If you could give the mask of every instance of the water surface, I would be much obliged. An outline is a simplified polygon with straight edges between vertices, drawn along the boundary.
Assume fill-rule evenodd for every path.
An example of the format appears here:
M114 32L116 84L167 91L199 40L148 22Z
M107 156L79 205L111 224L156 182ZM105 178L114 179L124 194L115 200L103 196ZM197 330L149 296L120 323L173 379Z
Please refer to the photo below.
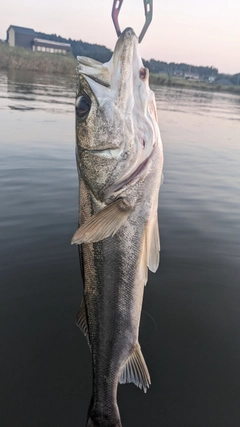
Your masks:
M152 385L146 396L133 385L120 386L118 396L123 427L238 427L240 418L240 367L240 261L240 98L233 95L160 87L156 87L156 95L160 126L165 153L164 180L160 193L159 218L161 237L161 265L156 275L150 274L145 293L140 338L142 349L151 374ZM84 426L91 393L91 360L85 338L75 325L74 320L81 298L82 288L76 248L70 245L70 240L77 227L78 181L75 163L74 102L75 79L14 72L0 75L0 197L1 273L0 292L1 340L1 403L0 426L5 427L71 427Z

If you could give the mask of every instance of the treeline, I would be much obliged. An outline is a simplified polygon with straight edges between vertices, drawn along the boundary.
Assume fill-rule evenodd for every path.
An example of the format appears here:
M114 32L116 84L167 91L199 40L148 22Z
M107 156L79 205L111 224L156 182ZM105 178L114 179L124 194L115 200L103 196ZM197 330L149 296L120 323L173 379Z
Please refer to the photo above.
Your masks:
M240 85L240 73L237 73L237 74L230 76L229 75L229 80L230 80L232 84L236 85ZM225 75L220 75L223 76Z
M214 67L210 66L212 67L206 66L208 67L200 66L195 66L183 63L178 64L173 62L169 63L152 59L148 61L143 60L145 67L149 68L150 72L153 73L164 73L170 76L171 76L176 72L180 72L184 73L189 72L194 73L198 73L200 77L204 77L217 76L218 74L218 69Z
M159 74L164 73L170 77L175 75L179 73L195 73L199 74L200 78L206 80L210 77L226 77L230 80L232 84L236 85L240 85L240 73L233 76L228 76L218 73L218 69L212 66L194 66L189 64L181 63L175 63L173 62L169 63L152 59L148 60L150 61L143 60L144 66L148 68L151 73L155 74ZM51 35L39 32L38 31L37 37L54 41L61 42L70 43L72 47L72 53L74 57L81 56L85 56L90 57L103 63L109 61L112 55L112 51L106 47L102 45L94 44L87 43L80 40L74 40L70 38L67 39L62 37L55 34L51 34Z
M87 43L80 40L74 40L70 38L68 39L62 37L55 34L48 35L44 33L38 32L37 37L58 42L69 43L71 44L74 57L81 56L87 56L92 58L101 62L105 62L109 61L112 55L111 50L102 45L94 44Z

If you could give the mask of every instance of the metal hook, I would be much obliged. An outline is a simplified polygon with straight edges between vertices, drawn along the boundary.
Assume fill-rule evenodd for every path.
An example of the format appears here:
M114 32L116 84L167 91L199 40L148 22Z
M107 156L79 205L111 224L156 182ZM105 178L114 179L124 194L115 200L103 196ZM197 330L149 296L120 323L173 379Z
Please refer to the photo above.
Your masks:
M139 42L140 44L142 40L152 20L153 8L153 0L144 0L145 18L145 23L143 28L140 34L139 38Z
M115 0L113 1L112 16L113 21L118 37L122 34L121 33L118 21L118 17L123 1L124 0Z
M140 44L152 20L153 8L153 0L143 0L144 4L145 14L145 23L138 39ZM121 35L121 32L118 21L118 17L123 1L124 0L113 0L112 17L113 21L118 37Z

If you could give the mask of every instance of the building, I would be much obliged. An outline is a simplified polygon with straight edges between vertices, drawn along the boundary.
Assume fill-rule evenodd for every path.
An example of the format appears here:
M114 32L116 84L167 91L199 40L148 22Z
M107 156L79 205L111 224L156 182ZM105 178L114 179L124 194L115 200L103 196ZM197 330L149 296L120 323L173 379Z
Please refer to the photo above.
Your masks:
M36 35L34 30L29 28L15 26L11 24L7 31L7 41L9 45L13 47L15 46L19 46L23 47L27 49L32 49L33 40Z
M176 69L174 70L173 71L173 76L176 77L183 77L184 76L184 72L181 70Z
M53 53L61 53L66 54L66 53L71 51L71 44L67 43L57 42L43 39L35 38L33 40L32 50L35 51L39 51Z
M185 72L184 75L185 79L192 80L199 80L200 76L198 73L189 71L190 72Z
M71 44L67 43L57 42L51 40L43 39L39 39L36 32L33 29L11 25L10 26L7 31L7 42L11 47L17 46L21 47L35 51L39 51L53 53L61 53L65 54L71 51Z
M214 83L216 79L216 76L210 76L208 80L210 84L211 83Z

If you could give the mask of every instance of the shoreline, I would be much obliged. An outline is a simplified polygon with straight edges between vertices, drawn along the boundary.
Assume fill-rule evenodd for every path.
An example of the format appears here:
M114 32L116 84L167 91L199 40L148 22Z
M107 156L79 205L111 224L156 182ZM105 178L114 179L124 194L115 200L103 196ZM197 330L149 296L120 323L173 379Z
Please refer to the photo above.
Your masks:
M19 47L10 47L4 42L0 42L0 71L20 70L40 72L48 74L68 75L72 77L76 75L77 59L71 54L55 54L39 52L35 52ZM240 95L240 86L231 85L231 86L212 83L196 80L188 80L181 78L176 78L161 74L154 74L150 73L150 85L174 87L185 89L193 89L201 91L215 92L228 93L236 95Z
M230 85L224 85L216 83L210 83L199 80L188 80L181 78L170 77L166 75L156 74L150 74L150 84L158 86L164 86L180 88L185 89L190 89L208 92L229 93L235 95L240 95L240 86Z
M51 74L74 75L77 61L72 54L55 54L39 52L34 52L30 50L25 49L21 47L12 47L8 46L6 42L0 42L0 70L6 71L15 70L35 71L40 72L47 74Z

